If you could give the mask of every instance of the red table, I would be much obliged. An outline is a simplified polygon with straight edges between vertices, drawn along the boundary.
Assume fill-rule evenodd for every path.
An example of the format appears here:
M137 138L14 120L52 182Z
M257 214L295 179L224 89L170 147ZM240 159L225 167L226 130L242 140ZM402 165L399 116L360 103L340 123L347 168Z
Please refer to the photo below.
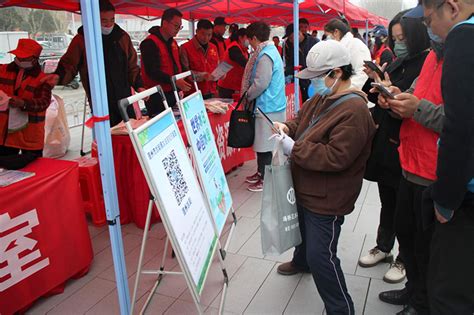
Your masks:
M0 314L10 314L28 307L37 299L44 295L61 293L68 279L81 276L87 272L93 257L93 252L85 216L83 211L78 178L78 166L76 162L46 159L38 159L22 170L37 173L32 177L0 189Z
M126 224L131 222L135 223L138 228L144 229L149 200L149 189L129 137L128 135L112 135L112 142L119 206L120 210L121 224ZM227 147L227 141L231 109L224 115L209 113L209 118L214 136L224 170L227 173L247 161L255 159L255 154L252 148L238 149ZM185 143L187 146L187 139L182 121L178 121L178 126ZM152 223L159 221L159 214L155 207L152 216ZM92 156L97 156L96 149L93 144Z

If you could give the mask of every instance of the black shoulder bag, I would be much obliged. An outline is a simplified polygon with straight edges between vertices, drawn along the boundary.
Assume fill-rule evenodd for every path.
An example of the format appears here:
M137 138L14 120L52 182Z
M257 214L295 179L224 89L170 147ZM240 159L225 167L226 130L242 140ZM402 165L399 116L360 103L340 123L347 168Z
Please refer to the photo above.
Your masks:
M242 110L238 110L240 106L247 95L247 92L245 92L240 99L235 108L232 112L230 117L228 139L228 146L235 148L245 148L250 147L253 145L255 133L255 115L254 111L255 107L255 101L252 101L248 106L244 106Z

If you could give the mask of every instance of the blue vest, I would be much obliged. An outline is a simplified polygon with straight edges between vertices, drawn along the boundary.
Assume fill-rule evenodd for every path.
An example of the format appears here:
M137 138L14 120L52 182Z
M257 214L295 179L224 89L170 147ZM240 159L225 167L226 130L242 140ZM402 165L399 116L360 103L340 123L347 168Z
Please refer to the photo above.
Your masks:
M473 16L467 20L464 21L457 24L453 27L453 29L460 25L466 24L470 24L474 25L474 16ZM473 177L469 183L468 182L467 188L470 192L474 193L474 179Z
M256 104L263 112L268 113L278 112L286 110L285 80L282 59L277 49L274 45L268 45L262 49L262 50L258 56L252 71L251 82L255 78L258 61L265 55L269 56L273 63L272 76L270 84L256 100Z

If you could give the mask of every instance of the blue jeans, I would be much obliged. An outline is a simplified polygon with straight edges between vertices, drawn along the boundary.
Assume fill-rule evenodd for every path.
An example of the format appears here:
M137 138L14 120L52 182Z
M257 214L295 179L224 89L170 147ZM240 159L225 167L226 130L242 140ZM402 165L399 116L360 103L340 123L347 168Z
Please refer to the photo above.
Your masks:
M292 261L294 265L303 270L310 270L319 293L325 305L326 311L328 315L338 314L351 315L355 314L353 302L348 292L338 256L337 255L337 246L342 224L344 221L344 216L331 216L316 214L298 204L298 211L300 228L303 242L295 248L294 256Z

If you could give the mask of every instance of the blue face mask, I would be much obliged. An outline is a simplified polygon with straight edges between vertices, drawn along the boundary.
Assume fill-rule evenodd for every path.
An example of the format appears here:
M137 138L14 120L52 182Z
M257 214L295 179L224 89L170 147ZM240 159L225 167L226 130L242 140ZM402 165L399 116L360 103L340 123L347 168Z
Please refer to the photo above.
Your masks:
M432 29L431 28L430 26L428 29L427 27L427 31L430 38L433 42L438 43L442 43L444 42L442 38L439 36L433 33Z
M325 79L329 76L329 74L322 78L317 78L311 79L312 84L314 88L314 93L322 96L326 96L332 94L334 86L338 83L338 78L331 87L327 87L325 83Z

